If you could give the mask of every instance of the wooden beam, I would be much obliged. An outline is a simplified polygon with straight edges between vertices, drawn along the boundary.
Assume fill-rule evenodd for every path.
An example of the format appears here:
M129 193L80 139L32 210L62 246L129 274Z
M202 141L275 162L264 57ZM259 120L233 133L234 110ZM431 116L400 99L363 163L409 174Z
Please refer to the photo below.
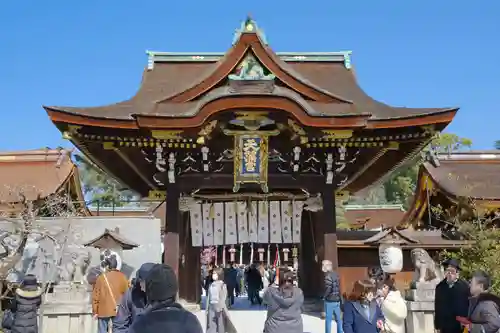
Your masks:
M181 192L190 192L199 189L227 190L232 191L234 180L234 176L231 174L212 174L208 175L204 174L190 174L178 177L178 185ZM270 190L282 190L286 189L291 190L297 190L304 189L312 194L321 192L324 186L324 176L311 174L299 175L295 178L288 174L270 174L269 176L268 183Z
M173 268L178 277L179 263L179 234L181 221L180 220L179 202L180 192L175 184L167 187L165 231L164 240L164 263Z

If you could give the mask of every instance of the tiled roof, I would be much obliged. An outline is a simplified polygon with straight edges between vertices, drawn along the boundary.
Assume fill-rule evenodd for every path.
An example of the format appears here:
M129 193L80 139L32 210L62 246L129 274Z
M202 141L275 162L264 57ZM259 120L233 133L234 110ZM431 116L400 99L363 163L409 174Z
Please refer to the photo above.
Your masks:
M439 165L436 166L431 163L424 163L423 167L440 189L453 196L463 196L481 200L500 200L500 151L471 151L439 156Z
M385 228L384 230L378 231L338 231L337 234L339 247L350 247L373 246L377 246L385 242L400 244L403 246L415 248L421 247L427 249L436 248L434 249L455 248L459 248L469 244L469 242L461 239L452 239L444 238L440 230L425 230L417 231L408 229L402 230L397 230L394 228Z
M398 225L402 219L405 213L405 211L401 205L345 205L345 217L353 227L359 227L364 224L367 230L376 229L383 227L393 227Z
M112 239L117 243L121 245L124 250L129 250L139 246L139 244L129 240L119 234L118 230L114 231L107 229L105 229L104 233L97 237L85 243L84 246L92 246L98 248L103 248L103 244L108 237Z
M278 74L291 78L314 90L319 91L323 94L335 98L335 102L312 103L308 106L321 116L331 117L345 114L347 108L351 114L369 114L373 120L394 119L437 114L456 110L456 108L417 108L393 107L375 100L363 91L357 82L351 67L346 65L344 61L301 61L300 58L288 59L279 56L258 37L246 32L223 57L216 60L212 57L207 61L166 61L156 63L144 71L140 88L135 95L129 100L110 105L97 107L60 107L56 106L46 107L47 111L58 111L91 117L114 119L132 119L134 114L160 114L166 117L188 117L200 109L200 103L178 103L168 100L204 82L209 82L216 77L218 81L226 79L218 76L221 73L226 73L237 65L246 52L258 52L268 60L268 66L277 69L273 72L278 76L276 80L287 85L287 79L280 78ZM215 82L213 87L220 86L219 82ZM290 88L282 88L291 92Z
M38 150L32 150L0 153L0 202L7 203L14 203L19 201L19 193L22 193L29 200L33 200L46 197L51 194L58 192L72 177L76 177L76 184L79 188L78 172L76 167L71 160L71 151L63 149L40 149Z

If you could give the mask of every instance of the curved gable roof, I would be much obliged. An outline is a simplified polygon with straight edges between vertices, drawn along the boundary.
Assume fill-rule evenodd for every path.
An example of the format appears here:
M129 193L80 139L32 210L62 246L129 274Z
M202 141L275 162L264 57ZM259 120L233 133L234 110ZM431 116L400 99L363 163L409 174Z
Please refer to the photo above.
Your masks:
M237 42L218 63L213 70L208 76L202 77L192 86L186 90L175 95L167 97L158 102L165 102L167 101L180 103L185 102L189 102L207 92L227 78L236 68L248 53L250 52L272 73L282 82L291 89L306 96L311 100L328 103L336 102L351 103L353 102L338 96L330 92L315 85L296 72L276 55L269 47L265 46L259 36L256 32L244 32Z
M285 87L292 93L304 96L309 108L320 117L330 118L351 115L368 115L368 128L378 128L407 126L406 119L418 121L411 126L435 123L449 123L459 108L417 108L393 107L375 100L365 93L358 84L350 64L349 52L293 54L275 53L266 43L259 29L241 32L232 48L225 54L174 54L150 52L150 62L143 75L143 79L136 95L125 101L105 106L95 107L63 107L53 106L45 108L54 122L85 124L96 124L96 120L103 120L110 124L99 124L105 127L137 128L134 115L150 115L156 113L158 117L172 118L182 118L193 117L193 108L196 108L199 97L212 91L231 74L250 51ZM399 120L390 126L388 121ZM118 121L114 125L108 121Z

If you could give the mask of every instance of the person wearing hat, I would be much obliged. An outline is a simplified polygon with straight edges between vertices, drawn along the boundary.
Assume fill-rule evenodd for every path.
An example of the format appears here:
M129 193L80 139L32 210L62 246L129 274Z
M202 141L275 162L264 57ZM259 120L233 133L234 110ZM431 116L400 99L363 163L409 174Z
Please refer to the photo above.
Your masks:
M34 333L38 332L38 309L41 304L41 300L42 290L39 288L36 276L29 274L24 277L24 278L20 286L16 291L15 297L11 304L11 310L14 314L14 319L11 328L11 333Z
M146 296L148 305L147 309L133 322L127 333L155 333L164 332L187 333L203 333L202 327L197 317L192 313L186 310L176 302L176 297L178 290L178 285L177 278L174 271L170 266L163 264L155 264L151 269L147 275L145 281Z
M434 324L436 332L441 333L461 333L464 329L456 317L467 317L469 302L469 286L467 282L460 278L460 266L458 260L454 259L447 259L443 264L445 271L445 278L436 286L435 293L435 307Z
M136 273L136 277L132 283L132 286L127 290L122 299L118 308L117 314L113 321L113 333L127 333L130 326L145 309L147 302L145 290L146 278L150 271L154 267L155 263L144 263Z

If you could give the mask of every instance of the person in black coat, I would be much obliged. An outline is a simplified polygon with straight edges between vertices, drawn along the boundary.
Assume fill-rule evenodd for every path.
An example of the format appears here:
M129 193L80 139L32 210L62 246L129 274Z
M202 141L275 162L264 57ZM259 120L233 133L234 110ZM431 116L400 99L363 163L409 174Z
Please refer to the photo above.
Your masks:
M117 311L117 314L112 323L113 325L113 333L127 333L129 328L138 317L141 314L145 311L147 300L145 290L145 282L150 270L154 267L155 263L143 263L136 273L136 277L132 283L132 285L123 296Z
M261 275L259 270L256 265L252 265L249 270L247 276L248 292L250 301L252 305L257 303L260 305L262 301L259 295L259 291L263 289L262 275Z
M176 302L176 296L178 289L177 279L174 271L170 266L162 264L155 264L146 277L146 294L148 307L131 325L127 333L157 333L164 332L187 333L203 333L203 328L196 316L192 313L188 311Z
M228 295L228 305L230 308L233 304L234 306L235 298L235 291L237 290L238 282L237 275L238 277L238 272L236 268L234 263L231 263L225 271L224 274L224 281L227 287Z
M11 306L11 310L14 314L14 318L11 330L12 333L38 333L38 309L41 305L41 301L42 290L39 288L36 276L29 274L23 280L20 287L16 290L16 294Z
M460 278L460 267L457 259L450 259L443 263L445 270L445 279L436 286L435 293L435 308L434 325L437 333L461 333L463 328L456 318L459 317L467 317L468 311L470 291L468 283Z

